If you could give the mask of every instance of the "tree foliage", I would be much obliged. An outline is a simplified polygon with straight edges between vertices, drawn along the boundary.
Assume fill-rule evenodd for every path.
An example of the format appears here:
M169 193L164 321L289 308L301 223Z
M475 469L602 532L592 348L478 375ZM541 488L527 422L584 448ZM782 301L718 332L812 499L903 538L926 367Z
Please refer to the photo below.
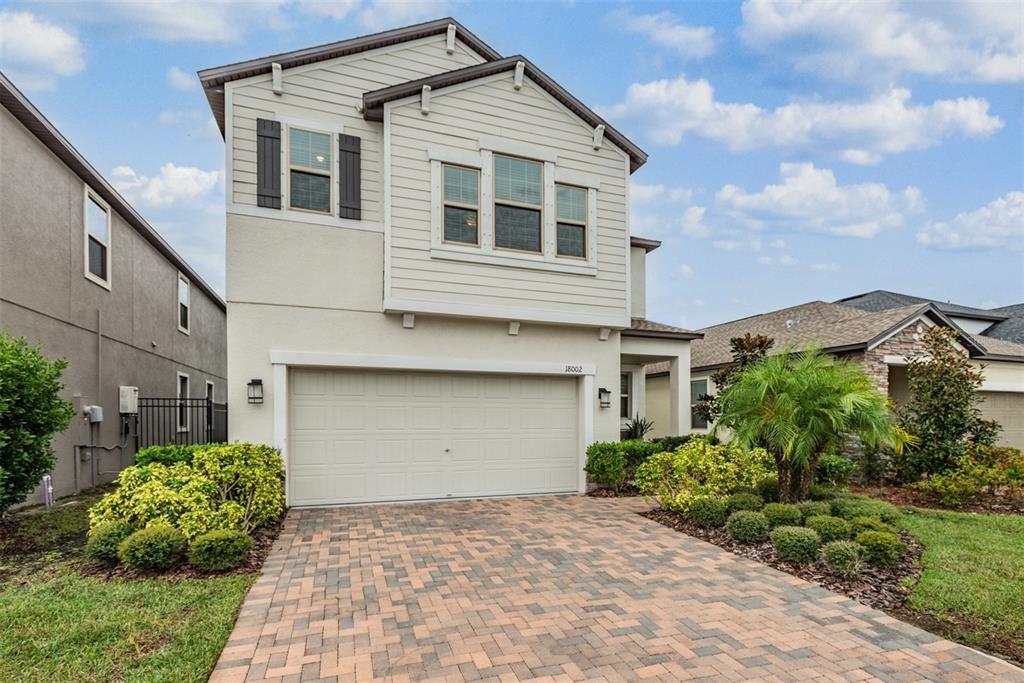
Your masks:
M0 334L0 514L12 505L24 502L30 492L39 484L42 477L53 469L55 461L51 445L53 435L64 430L74 414L73 404L60 398L59 393L63 388L60 377L67 364L65 359L50 360L23 338Z
M983 374L971 364L967 356L957 346L957 332L943 327L932 327L923 334L924 353L909 359L907 370L910 400L899 412L899 425L920 440L920 444L900 455L896 461L898 474L903 481L915 481L923 475L939 474L955 468L973 443L992 447L1001 428L997 423L982 419L979 407L980 397L978 393L983 381Z
M737 373L764 357L774 345L774 339L764 335L753 335L747 333L741 337L734 337L730 339L730 347L734 363L716 371L710 377L712 383L716 388L719 394L733 382ZM716 422L721 412L716 396L709 394L704 394L698 397L698 401L694 406L694 412L709 424Z
M735 441L744 447L763 447L773 456L777 468L780 498L784 503L806 499L818 461L824 453L837 451L847 436L857 436L869 447L884 443L899 445L899 436L894 432L887 398L879 393L857 364L813 350L769 356L737 373L731 385L718 395L721 415L715 429L726 428L732 430Z

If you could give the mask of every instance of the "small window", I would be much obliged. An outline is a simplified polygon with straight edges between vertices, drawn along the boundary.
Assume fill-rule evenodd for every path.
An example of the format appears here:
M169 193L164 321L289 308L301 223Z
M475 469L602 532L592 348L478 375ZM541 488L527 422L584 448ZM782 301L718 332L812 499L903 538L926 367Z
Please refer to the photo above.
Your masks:
M444 164L443 169L444 200L443 205L443 241L462 244L479 245L479 229L478 225L479 207L479 170Z
M188 405L189 391L189 375L182 373L178 373L177 378L177 428L179 432L189 430L189 409Z
M495 208L494 213L495 247L499 248L538 253L542 252L542 241L543 165L539 162L503 156L494 156L494 186Z
M110 216L109 211L91 192L87 192L85 206L85 242L86 276L90 279L109 287Z
M696 380L691 382L691 428L696 429L702 429L707 428L708 424L706 420L697 414L696 409L697 404L700 403L700 397L708 393L708 384L707 380Z
M581 188L562 185L556 185L556 196L557 236L556 243L557 255L578 258L586 258L587 210L587 191Z
M631 419L631 387L632 381L631 374L623 372L620 376L620 418L625 419Z
M307 211L330 214L332 198L331 188L332 184L331 134L289 127L289 204L291 208Z
M188 279L179 274L178 281L178 326L179 330L187 334L190 330L190 283Z
M208 380L206 382L206 399L210 402L214 402L215 398L215 382Z

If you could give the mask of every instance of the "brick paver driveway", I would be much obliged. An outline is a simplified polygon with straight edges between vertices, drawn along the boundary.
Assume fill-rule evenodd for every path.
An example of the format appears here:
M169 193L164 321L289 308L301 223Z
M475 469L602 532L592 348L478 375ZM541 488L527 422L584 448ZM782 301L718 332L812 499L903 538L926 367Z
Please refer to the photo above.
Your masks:
M875 680L1024 681L1024 671L965 647L938 638L829 591L673 531L632 513L644 507L639 500L565 496L290 511L282 534L249 596L213 676L212 681L359 681L688 680Z

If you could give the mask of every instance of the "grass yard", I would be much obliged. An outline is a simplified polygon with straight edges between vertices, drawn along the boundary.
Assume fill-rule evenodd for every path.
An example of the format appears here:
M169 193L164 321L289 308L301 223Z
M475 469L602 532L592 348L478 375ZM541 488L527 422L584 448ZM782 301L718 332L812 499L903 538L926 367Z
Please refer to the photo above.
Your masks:
M131 580L98 576L82 571L88 508L103 492L91 492L59 501L53 510L31 509L0 522L0 664L0 681L196 681L206 681L230 632L247 589L256 577L246 574L205 578Z
M903 525L925 546L922 577L907 603L910 608L927 616L942 634L950 638L1009 656L1019 662L1024 662L1024 515L992 515L909 508L903 516Z

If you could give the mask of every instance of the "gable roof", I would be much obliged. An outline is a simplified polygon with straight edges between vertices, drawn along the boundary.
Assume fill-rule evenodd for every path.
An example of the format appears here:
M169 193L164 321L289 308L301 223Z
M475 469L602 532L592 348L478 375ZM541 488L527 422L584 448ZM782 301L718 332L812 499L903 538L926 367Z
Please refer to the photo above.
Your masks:
M225 131L224 116L224 84L231 81L271 72L273 63L278 63L284 69L327 60L347 55L446 33L450 25L455 25L457 38L490 62L500 59L500 54L450 16L440 19L344 40L201 70L198 75L222 135Z
M630 328L623 330L620 335L630 337L644 337L689 340L701 339L702 333L670 325L640 318L632 318Z
M524 74L590 126L603 125L605 137L629 155L631 172L636 170L646 162L647 154L640 148L522 55L513 56L445 72L367 92L363 95L364 118L376 121L383 121L383 104L417 94L427 85L435 90L515 69L521 61L524 65Z
M869 292L840 299L834 303L869 311L880 311L909 305L930 303L935 305L938 309L948 314L985 320L999 321L1007 319L1008 315L996 309L984 309L972 307L885 290L874 290Z
M84 157L13 84L4 74L0 71L0 103L27 129L98 195L165 258L169 261L220 308L226 311L226 304L219 294L194 271L189 265L160 235Z
M1004 320L996 323L983 332L983 336L1020 344L1024 344L1024 303L991 309L996 312L1003 313L1009 316Z

